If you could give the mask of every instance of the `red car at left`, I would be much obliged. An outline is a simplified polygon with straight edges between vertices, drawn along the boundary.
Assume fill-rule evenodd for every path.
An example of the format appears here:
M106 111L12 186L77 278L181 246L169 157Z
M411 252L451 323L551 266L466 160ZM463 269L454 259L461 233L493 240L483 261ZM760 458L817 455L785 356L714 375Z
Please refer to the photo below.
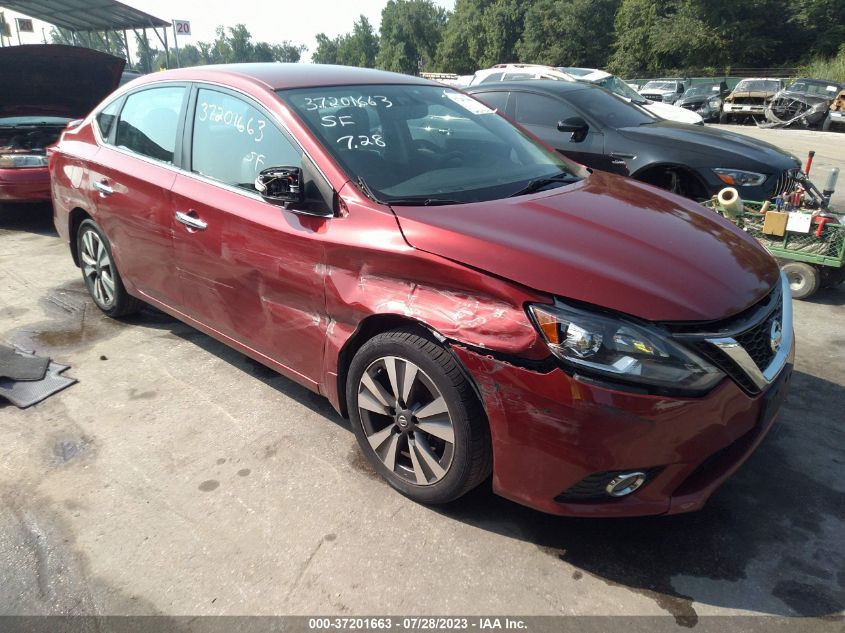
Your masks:
M91 49L61 45L23 45L0 48L0 174L0 203L49 202L51 197L46 148L56 142L60 134L71 121L82 118L119 85L125 63L123 59Z

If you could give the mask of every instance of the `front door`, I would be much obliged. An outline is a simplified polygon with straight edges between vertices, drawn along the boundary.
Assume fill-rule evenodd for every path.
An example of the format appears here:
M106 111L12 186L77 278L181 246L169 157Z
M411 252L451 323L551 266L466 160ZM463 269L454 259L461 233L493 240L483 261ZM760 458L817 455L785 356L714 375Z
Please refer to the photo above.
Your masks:
M219 333L287 367L306 382L317 385L326 326L323 278L323 247L318 235L326 230L328 219L299 215L264 201L255 191L253 184L259 170L272 166L301 166L302 150L258 105L223 90L199 88L188 120L192 130L190 168L194 175L179 174L172 189L171 222L181 307L185 314Z

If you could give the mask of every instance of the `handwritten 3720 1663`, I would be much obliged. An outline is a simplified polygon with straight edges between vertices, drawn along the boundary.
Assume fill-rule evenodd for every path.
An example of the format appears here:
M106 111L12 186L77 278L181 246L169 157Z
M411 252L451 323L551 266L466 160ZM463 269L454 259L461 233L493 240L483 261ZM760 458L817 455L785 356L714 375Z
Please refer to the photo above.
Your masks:
M311 111L328 108L347 107L357 107L361 108L372 107L380 107L389 108L393 107L393 101L382 95L357 96L351 96L333 97L335 96L304 97L304 106L307 111Z
M221 123L232 127L241 133L247 134L257 143L262 142L264 135L264 129L268 123L265 120L257 117L246 117L231 110L228 110L221 106L213 103L201 102L199 112L197 120L202 122L207 121L217 123Z

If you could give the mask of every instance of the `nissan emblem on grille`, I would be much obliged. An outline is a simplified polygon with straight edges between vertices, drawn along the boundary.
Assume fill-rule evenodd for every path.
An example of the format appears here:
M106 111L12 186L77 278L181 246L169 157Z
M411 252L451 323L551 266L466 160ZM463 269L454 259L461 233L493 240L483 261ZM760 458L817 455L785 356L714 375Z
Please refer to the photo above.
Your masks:
M777 353L781 345L782 339L781 323L777 320L773 320L771 327L770 334L770 346L773 352Z

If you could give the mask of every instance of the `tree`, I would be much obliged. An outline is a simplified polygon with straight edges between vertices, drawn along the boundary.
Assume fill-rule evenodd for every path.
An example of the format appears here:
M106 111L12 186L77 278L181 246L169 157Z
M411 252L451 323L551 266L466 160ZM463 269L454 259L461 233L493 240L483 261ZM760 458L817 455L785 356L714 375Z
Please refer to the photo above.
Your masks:
M419 61L424 67L430 66L435 56L446 21L446 12L429 0L389 0L382 12L380 39L380 47L376 60L377 66L383 69L411 74L417 74Z
M326 34L321 32L316 35L317 47L315 51L312 55L312 62L322 64L338 64L338 54L339 38L330 39Z
M71 31L61 28L53 27L50 32L51 42L57 44L74 45L78 45L114 55L120 57L126 58L126 49L122 33L117 31L95 32L78 32L74 35Z
M499 63L513 62L518 60L516 47L523 32L526 6L536 3L520 0L457 0L454 12L449 16L437 57L437 66L439 70L464 74Z
M606 65L611 53L614 40L614 19L621 0L538 0L531 3L525 15L524 28L517 49L520 61L558 66L576 66L602 68Z
M354 23L352 33L340 38L337 45L337 63L350 66L367 67L371 68L375 66L379 47L379 40L371 24L365 16L360 15L359 20Z

